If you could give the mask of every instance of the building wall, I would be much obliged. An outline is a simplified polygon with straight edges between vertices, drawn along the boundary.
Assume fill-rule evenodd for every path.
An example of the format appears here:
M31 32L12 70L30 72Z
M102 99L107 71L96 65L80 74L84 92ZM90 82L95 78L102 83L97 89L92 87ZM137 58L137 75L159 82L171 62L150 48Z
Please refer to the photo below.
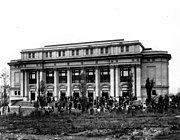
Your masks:
M139 41L134 41L126 42L122 40L115 41L105 42L86 43L63 45L47 46L43 48L21 50L21 61L17 60L9 63L11 70L11 79L12 95L13 95L13 90L19 88L21 92L18 97L22 97L23 100L31 100L31 92L35 93L37 98L38 92L38 86L41 80L45 80L45 70L51 69L55 72L54 84L47 84L47 91L52 91L56 99L58 99L61 91L66 91L66 96L72 96L73 92L79 88L79 83L72 83L72 75L71 70L78 67L80 68L91 67L95 68L96 79L95 83L88 83L88 90L93 90L95 99L97 95L98 96L102 96L102 91L107 90L109 95L117 97L122 95L122 90L127 87L127 83L120 81L120 68L130 66L133 80L133 94L139 98L137 99L146 99L146 93L145 84L147 78L153 79L155 83L153 90L157 90L156 91L158 95L163 94L168 94L169 83L168 72L168 61L170 60L170 56L167 52L161 51L144 51L145 49ZM109 66L110 70L110 82L106 83L100 83L100 75L99 67L103 66ZM68 72L67 83L61 85L58 81L58 69L62 68L67 69ZM29 84L29 71L36 70L38 78L36 84ZM20 73L20 81L19 85L15 85L15 75L16 71ZM65 51L65 56L59 56L59 51ZM93 49L93 54L90 53L90 49ZM89 51L88 55L86 52L87 48ZM72 52L74 49L74 54L72 57ZM79 51L78 56L75 52ZM106 47L109 50L106 53ZM15 99L17 96L11 96ZM101 52L103 47L103 53ZM124 49L122 52L122 47Z
M156 90L157 95L162 95L169 94L169 82L168 65L168 59L166 58L146 58L142 60L142 80L141 78L142 86L141 84L142 90L142 97L145 98L146 98L147 95L145 87L147 77L154 81L154 86L152 90Z

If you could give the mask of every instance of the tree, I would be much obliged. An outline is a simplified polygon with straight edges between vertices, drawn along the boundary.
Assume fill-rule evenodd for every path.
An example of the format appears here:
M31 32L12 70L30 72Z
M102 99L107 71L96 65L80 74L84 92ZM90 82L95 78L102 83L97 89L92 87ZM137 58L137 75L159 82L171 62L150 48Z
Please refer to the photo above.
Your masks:
M5 68L4 68L0 77L2 81L1 82L1 98L2 102L1 100L2 106L7 106L9 103L8 99L9 101L9 95L8 97L9 91L9 87L10 89L9 82L9 73L7 69Z
M86 83L87 85L87 77L85 72L84 69L81 73L80 78L80 82L81 92L82 98L81 99L82 111L83 113L86 109L87 103L88 105L86 94L87 88Z
M46 91L46 86L45 81L41 80L38 90L38 99L37 100L39 105L40 103L41 108L45 108L43 107L46 106L47 103L46 98L46 93L45 95Z
M151 92L154 85L154 84L153 80L150 81L148 77L146 80L145 89L146 87L147 97L147 104L149 104L151 100Z
M133 98L132 89L132 83L133 81L132 76L132 72L131 74L128 78L128 92L130 100L134 99Z

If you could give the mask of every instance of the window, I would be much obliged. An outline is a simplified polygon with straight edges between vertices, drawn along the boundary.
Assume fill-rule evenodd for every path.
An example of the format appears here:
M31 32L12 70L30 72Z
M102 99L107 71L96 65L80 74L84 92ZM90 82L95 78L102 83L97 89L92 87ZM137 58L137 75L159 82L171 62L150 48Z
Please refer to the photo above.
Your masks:
M76 69L72 70L72 83L79 83L80 81L80 69Z
M28 53L28 57L31 58L31 53Z
M110 71L109 67L104 67L100 68L100 82L110 82Z
M120 68L120 81L123 82L128 82L128 79L130 75L130 68L128 67L123 67L125 68Z
M91 48L90 50L91 56L93 53L93 48Z
M103 52L104 48L101 48L101 54L103 54Z
M48 57L48 52L46 52L46 57Z
M89 49L86 49L86 55L89 55Z
M121 52L124 52L124 46L121 46Z
M35 53L32 53L32 58L35 58Z
M76 50L76 55L79 55L79 50Z
M20 95L20 91L18 91L18 95Z
M52 57L52 52L49 52L49 56Z
M65 56L65 50L63 50L63 56Z
M86 69L86 75L87 83L94 83L95 81L95 71L92 67L91 69Z
M15 84L20 84L20 73L19 72L15 72Z
M126 46L126 52L129 52L129 46Z
M54 71L46 71L46 83L54 83Z
M67 70L60 70L59 73L59 83L67 83Z
M61 51L59 51L58 54L59 57L61 57Z
M17 95L17 91L14 91L14 94Z
M29 84L36 84L36 71L30 71L29 74Z
M108 51L108 48L105 48L105 52L107 55Z
M74 56L74 50L72 50L72 56Z

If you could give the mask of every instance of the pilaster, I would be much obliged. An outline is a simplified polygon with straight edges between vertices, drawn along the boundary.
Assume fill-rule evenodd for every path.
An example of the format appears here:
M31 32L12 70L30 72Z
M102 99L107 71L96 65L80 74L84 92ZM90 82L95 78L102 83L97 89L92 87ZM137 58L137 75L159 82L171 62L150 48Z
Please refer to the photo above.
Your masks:
M120 87L119 89L120 83L120 73L119 66L115 66L115 90L116 88L115 94L116 92L115 97L119 97L120 95Z
M67 95L65 96L72 96L71 93L71 69L69 68L67 68Z
M114 89L115 85L115 81L114 83L115 79L114 72L114 66L112 66L114 65L110 66L110 96L114 97L115 92L114 91L115 87Z
M54 71L54 96L55 100L57 100L58 94L58 79L59 75L58 77L58 72L56 68Z
M95 98L96 100L96 97L100 97L99 89L100 81L99 67L95 67L95 88L96 86L95 91L95 96L94 94Z
M140 65L136 65L136 88L137 98L140 99L141 99L141 66Z

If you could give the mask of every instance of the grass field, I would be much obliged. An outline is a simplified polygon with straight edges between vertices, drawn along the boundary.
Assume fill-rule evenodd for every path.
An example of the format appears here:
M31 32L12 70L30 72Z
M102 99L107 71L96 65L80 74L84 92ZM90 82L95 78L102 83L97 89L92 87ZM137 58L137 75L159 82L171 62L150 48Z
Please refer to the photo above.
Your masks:
M175 139L180 139L180 118L176 117L172 114L168 115L158 114L141 114L134 116L126 114L107 113L93 114L95 115L83 114L54 113L49 115L38 117L32 117L28 116L24 117L16 116L12 115L8 116L0 116L0 139L11 139L15 140L24 139L57 139L101 139L147 139L168 139L166 140Z

